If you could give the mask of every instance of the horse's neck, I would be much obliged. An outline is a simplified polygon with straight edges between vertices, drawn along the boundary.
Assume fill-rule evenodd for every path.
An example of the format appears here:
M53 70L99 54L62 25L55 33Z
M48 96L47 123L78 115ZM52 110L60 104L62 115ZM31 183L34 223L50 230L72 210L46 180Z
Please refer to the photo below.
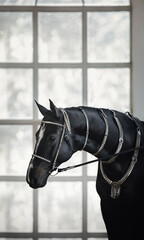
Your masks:
M84 110L88 119L88 125L89 131L88 140L86 145L84 149L84 151L88 152L92 154L96 153L99 149L102 143L104 137L106 126L103 118L100 113L99 109L95 108L83 107ZM86 119L83 113L80 109L81 108L72 108L67 110L70 118L71 128L72 126L73 143L74 151L82 150L86 137L87 128ZM109 126L108 137L105 145L103 149L99 155L97 156L104 156L109 154L114 153L118 145L120 135L119 134L119 130L115 120L114 119L112 111L108 110L104 110L105 113L107 117L107 121ZM124 145L124 148L130 147L134 146L135 140L135 127L131 120L123 114L117 112L118 116L119 119L122 124L123 131L125 132L127 138Z
M81 108L75 108L67 109L68 114L69 114L71 126L72 128L74 151L82 150L86 137L87 130L89 131L87 144L83 150L92 154L96 152L99 148L103 139L105 132L105 125L104 121L100 115L99 109L86 107L83 107L83 109L88 119L88 125L87 127L86 120L86 119L83 113L80 109ZM87 128L88 126L88 130Z

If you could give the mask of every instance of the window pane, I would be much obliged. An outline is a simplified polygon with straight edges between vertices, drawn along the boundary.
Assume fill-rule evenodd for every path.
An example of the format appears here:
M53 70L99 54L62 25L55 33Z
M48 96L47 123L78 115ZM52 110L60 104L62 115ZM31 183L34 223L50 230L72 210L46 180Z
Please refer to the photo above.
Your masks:
M0 41L0 62L31 62L32 60L32 14L28 12L0 12Z
M82 231L82 186L80 182L49 182L46 184L48 184L47 188L41 189L39 191L39 231L42 232L78 232Z
M88 238L88 240L109 240L106 238Z
M25 176L28 164L30 160L32 152L32 127L30 126L16 126L12 125L10 126L6 125L8 126L0 126L0 137L1 135L0 142L0 158L1 160L0 175L23 175Z
M84 1L86 5L90 5L105 6L111 6L120 5L118 6L125 5L130 5L130 1L128 0L108 0L110 1L106 0L84 0Z
M15 182L0 182L1 195L0 200L0 220L1 218L0 231L3 232L31 232L32 230L32 190L25 184L27 183Z
M0 118L31 118L32 116L32 70L30 69L0 69L1 82L0 83L0 94L1 98L0 105Z
M94 182L88 182L88 231L91 232L106 232L106 231L105 227L100 208L100 200L97 192L96 191L96 183Z
M91 106L107 108L114 109L121 111L129 111L130 107L130 73L129 69L125 68L126 69L89 69L88 74L88 104Z
M39 13L39 61L42 62L77 62L81 61L81 52L82 48L81 37L82 33L81 20L81 13L74 13L70 12L66 13L59 12L53 13L54 12L48 13Z
M87 170L88 176L96 176L97 175L98 163L96 162L88 165L87 166ZM97 158L90 154L87 154L87 161L91 161L95 159Z
M82 74L80 69L50 69L46 70L43 69L39 70L39 100L40 104L46 105L46 102L47 104L49 98L57 105L62 106L60 107L76 106L81 105L82 101Z
M16 238L0 238L0 240L16 240ZM34 240L31 238L18 238L18 240Z
M38 0L38 5L82 5L82 0Z
M0 0L0 5L28 5L26 6L30 5L34 5L35 4L35 0Z
M129 0L109 0L111 1L105 0L38 0L38 5L69 5L67 4L72 5L84 5L82 4L88 5L105 6L105 5L110 6L121 5L119 6L124 5L128 5L130 4Z
M41 238L38 240L83 240L80 238Z
M130 52L129 35L129 12L89 12L88 15L88 58L89 62L129 62L130 58L129 54Z

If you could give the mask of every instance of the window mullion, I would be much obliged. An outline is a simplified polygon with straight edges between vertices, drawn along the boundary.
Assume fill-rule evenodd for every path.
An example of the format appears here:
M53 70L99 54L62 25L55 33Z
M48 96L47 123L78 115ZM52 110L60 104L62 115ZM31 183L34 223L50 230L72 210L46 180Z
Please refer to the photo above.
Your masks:
M36 7L33 12L33 66L34 64L33 71L33 99L37 100L38 98L38 13L36 9ZM35 120L38 119L38 112L36 108L35 109L35 104L33 101L33 117Z
M35 124L35 120L38 120L38 112L36 106L35 108L35 104L34 99L38 100L38 13L36 8L34 8L33 15L33 66L34 64L33 71L33 117L34 121L33 126L33 147L35 143L35 133L37 130L37 124ZM33 193L33 240L37 240L38 239L37 235L38 237L38 190L34 190Z
M83 40L82 38L83 46L83 54L82 52L83 60L83 104L86 105L87 105L87 13L84 9L83 12L83 20L82 18L83 24L83 32L82 36Z
M83 92L82 90L83 96L83 105L87 105L87 10L86 12L84 8L82 14L82 28L83 26L82 33L82 42L83 46L82 50L82 54L83 60L82 58L83 64L83 70L82 68L83 76ZM83 239L86 240L87 228L87 192L87 167L84 167L83 170L83 186L82 190L83 194L83 198L82 207L83 205L82 211L83 221L82 219L83 229ZM83 153L83 161L86 162L87 160L87 154L85 153Z

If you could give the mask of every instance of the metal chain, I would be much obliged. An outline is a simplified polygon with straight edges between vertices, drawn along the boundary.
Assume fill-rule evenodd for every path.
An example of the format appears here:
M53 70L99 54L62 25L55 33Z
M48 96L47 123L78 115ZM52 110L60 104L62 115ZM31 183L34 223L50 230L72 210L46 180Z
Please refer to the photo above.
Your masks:
M85 141L83 146L82 149L79 150L84 150L85 146L86 147L88 139L89 133L89 124L87 115L84 110L85 109L81 108L80 109L84 115L85 116L86 124L86 132Z

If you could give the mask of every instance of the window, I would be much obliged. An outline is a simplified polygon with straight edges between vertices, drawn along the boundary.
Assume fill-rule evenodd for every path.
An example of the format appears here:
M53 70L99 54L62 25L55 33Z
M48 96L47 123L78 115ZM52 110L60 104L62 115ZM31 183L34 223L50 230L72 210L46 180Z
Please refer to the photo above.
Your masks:
M56 105L61 107L85 105L117 109L121 111L130 110L132 106L131 101L131 27L131 7L128 0L54 0L26 0L0 0L0 94L1 98L0 105L0 157L1 161L0 174L0 186L1 190L0 207L0 219L4 219L0 225L0 239L5 240L9 239L48 240L66 239L71 240L92 240L107 239L106 230L101 215L98 195L95 189L95 182L97 170L97 165L82 168L50 178L45 188L37 190L30 189L24 179L35 141L35 133L40 122L41 116L37 109L33 100L37 99L42 105L48 106L48 98L52 99ZM89 160L93 157L78 151L66 165Z

